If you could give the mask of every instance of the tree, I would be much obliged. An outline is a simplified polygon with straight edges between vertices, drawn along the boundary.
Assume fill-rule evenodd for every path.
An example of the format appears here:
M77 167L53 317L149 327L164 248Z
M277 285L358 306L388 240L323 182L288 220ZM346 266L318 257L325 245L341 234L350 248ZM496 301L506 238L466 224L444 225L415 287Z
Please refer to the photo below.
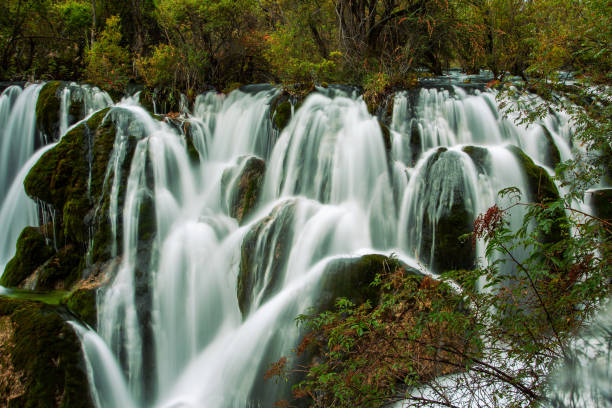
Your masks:
M130 57L128 52L121 44L121 27L119 17L113 16L106 20L106 26L95 43L93 43L87 53L86 75L88 79L106 90L112 90L119 91L123 90L130 76Z

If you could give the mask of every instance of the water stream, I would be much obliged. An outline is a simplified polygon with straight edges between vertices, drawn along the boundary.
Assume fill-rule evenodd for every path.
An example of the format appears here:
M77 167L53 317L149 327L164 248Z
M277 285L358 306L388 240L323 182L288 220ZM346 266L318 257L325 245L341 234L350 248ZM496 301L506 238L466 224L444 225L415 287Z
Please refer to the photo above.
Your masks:
M321 276L332 261L374 253L392 254L432 275L441 268L436 243L448 221L462 213L461 222L469 228L475 217L497 202L497 190L515 185L527 194L528 185L519 162L506 146L518 145L539 164L554 167L547 152L556 148L564 159L572 156L568 120L559 114L529 128L516 125L497 110L494 92L467 92L457 87L445 90L423 89L416 93L401 92L395 95L388 138L359 95L347 89L321 90L307 97L282 132L273 127L270 110L281 91L268 85L237 90L226 96L210 92L199 96L191 110L186 107L177 122L156 120L133 99L114 104L107 116L118 128L105 183L110 186L110 224L114 240L112 254L121 254L120 263L109 285L98 293L98 331L74 326L82 342L97 408L134 407L172 408L270 406L287 392L286 387L261 379L267 365L290 352L300 337L293 319L316 302ZM11 211L26 195L17 187L43 150L33 154L34 118L18 121L16 114L34 105L38 85L22 91L8 88L0 100L0 121L26 123L23 130L5 127L0 154L11 156L14 142L6 134L26 135L19 140L29 139L21 172L0 172L0 191L7 191L12 182L21 198L1 200L2 211ZM265 161L262 191L256 206L240 223L232 216L231 204L248 160ZM61 130L69 129L70 93L78 92L70 86L62 94ZM126 185L120 183L129 138L136 140ZM1 242L0 266L9 260L16 237ZM238 294L241 268L248 268L252 284L246 293ZM14 230L36 222L35 214L21 217ZM485 262L483 249L478 247L468 260ZM153 233L143 239L145 216ZM512 223L520 223L521 213L512 214ZM120 209L119 195L123 187L126 196ZM196 152L196 159L189 153L188 138ZM153 213L143 214L144 208L154 208ZM103 107L109 101L98 98Z

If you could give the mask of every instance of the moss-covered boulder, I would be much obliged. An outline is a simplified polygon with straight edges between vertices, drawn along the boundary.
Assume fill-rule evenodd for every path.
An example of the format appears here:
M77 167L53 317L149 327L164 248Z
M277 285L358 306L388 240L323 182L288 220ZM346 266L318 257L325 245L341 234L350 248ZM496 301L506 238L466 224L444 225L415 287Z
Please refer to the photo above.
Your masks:
M290 231L293 225L294 202L286 202L277 207L266 217L252 227L243 240L237 285L237 293L238 303L244 318L249 314L252 304L256 301L260 304L270 297L277 289L283 277L282 273L285 269L291 248L292 242Z
M61 91L64 85L59 81L52 81L45 84L40 91L36 106L36 121L38 129L52 139L56 139L59 132L59 120L61 101Z
M8 263L0 280L0 285L7 287L17 287L40 266L52 256L55 251L47 243L45 238L39 228L31 227L26 227L19 236L17 243L17 250L15 256Z
M378 302L380 289L372 284L378 274L390 273L401 267L410 275L421 277L421 273L415 269L407 266L395 259L379 254L371 254L355 258L348 258L333 260L325 267L320 283L320 290L315 303L316 312L332 309L337 298L343 297L348 299L355 304L361 304L367 301L374 305Z
M556 145L553 137L549 130L546 126L542 125L542 131L546 140L546 150L545 148L546 156L545 160L547 164L554 168L561 162L561 156L559 150Z
M93 408L83 356L79 340L73 329L65 320L68 315L62 307L52 306L43 303L12 299L0 295L0 393L3 406L25 408Z
M31 197L52 205L56 212L55 228L59 235L58 240L81 245L88 241L89 227L84 221L99 201L103 191L103 185L109 159L115 140L115 129L112 121L104 119L108 112L107 108L95 114L85 123L79 125L66 134L54 148L46 152L32 168L24 183L26 193Z
M612 222L612 188L608 188L606 189L601 189L592 191L591 205L593 209L596 216L609 222Z
M32 286L36 290L65 290L69 288L80 279L81 257L81 253L73 244L69 244L61 249L41 266L36 272L36 276Z
M387 152L390 152L392 148L392 140L391 133L389 128L384 122L379 119L378 118L378 122L383 138L384 145Z
M540 203L544 203L548 201L553 201L559 198L559 192L551 177L545 169L535 164L531 158L518 147L513 145L506 147L511 151L518 161L522 169L527 180L529 190L528 193L532 201Z
M290 101L286 100L276 105L275 109L273 114L274 124L277 129L281 131L286 127L289 122L291 118L292 112L292 106Z
M87 242L87 230L83 224L83 220L95 200L91 193L100 195L109 157L113 147L115 136L112 122L108 121L101 124L108 110L104 109L93 116L87 122L76 127L66 134L54 148L46 152L32 168L25 180L24 184L26 192L30 197L40 200L52 205L60 215L62 227L60 231L65 239L71 242Z
M420 169L418 174L412 177L418 177L415 196L419 198L410 208L409 219L415 221L408 224L408 235L411 246L410 250L415 250L422 262L438 273L449 270L470 269L474 266L476 253L469 240L462 240L461 237L472 232L474 217L474 200L465 161L465 155L460 152L439 148Z
M231 199L229 205L229 212L231 216L236 218L240 224L248 217L257 204L261 189L266 168L265 162L259 158L252 156L246 159L241 171L233 185L227 187L233 189L230 192Z
M532 202L544 204L557 200L560 197L559 192L552 178L545 169L535 164L532 159L519 148L515 146L506 147L514 154L524 172L528 186L527 199ZM553 224L548 232L542 234L542 243L552 243L557 242L563 237L569 235L569 228L565 213L561 208L551 214Z
M67 307L71 311L75 314L83 321L91 326L91 327L96 328L97 324L97 314L96 293L96 289L89 289L81 288L74 291L62 299L61 303Z
M487 172L490 167L490 157L489 152L486 148L477 146L466 146L461 149L469 156L476 167L477 171L482 174Z

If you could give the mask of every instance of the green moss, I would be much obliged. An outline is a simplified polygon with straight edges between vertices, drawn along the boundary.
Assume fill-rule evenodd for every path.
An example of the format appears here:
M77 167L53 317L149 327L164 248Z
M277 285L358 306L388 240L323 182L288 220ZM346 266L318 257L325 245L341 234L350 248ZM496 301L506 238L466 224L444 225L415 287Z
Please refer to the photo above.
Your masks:
M424 233L423 245L421 253L428 254L432 244L435 248L432 267L434 271L440 272L444 271L466 269L470 269L474 267L476 254L473 246L470 240L460 240L460 236L473 232L473 226L474 214L466 209L464 203L462 202L457 205L453 205L448 214L441 216L435 226L435 231L433 236L430 235L431 230L427 229ZM428 216L425 221L429 223Z
M479 173L485 173L487 168L489 168L490 160L489 152L486 148L475 146L466 146L461 149L471 158Z
M529 156L524 153L521 149L515 146L506 147L514 154L524 172L527 182L529 191L527 192L531 201L543 204L559 199L559 192L551 177L546 170L541 167L536 165ZM549 232L543 235L542 242L547 243L557 242L561 237L569 235L568 224L565 214L563 210L560 209L550 216L554 219L554 224Z
M250 311L251 303L255 295L254 288L260 287L263 292L262 301L268 299L277 289L291 249L292 241L290 232L293 218L293 204L283 204L273 210L271 215L265 218L252 227L245 237L242 244L239 272L237 280L237 295L239 307L244 318ZM273 254L273 257L265 256L261 263L256 257L258 253ZM264 272L268 267L270 268L268 280L264 282Z
M32 168L25 179L24 185L26 192L30 197L44 201L51 204L57 209L62 209L70 196L86 196L87 190L88 168L86 148L88 144L86 137L87 128L84 123L69 131L54 148L46 152Z
M74 283L80 279L80 274L82 258L82 254L72 245L68 245L57 252L58 253L42 265L38 273L35 288L37 290L69 289Z
M529 190L528 192L535 202L542 203L549 201L553 201L559 198L559 194L558 190L549 174L541 167L536 165L529 156L524 153L521 149L512 145L507 147L514 155L517 159L526 176Z
M59 305L68 292L59 290L57 291L35 291L19 289L12 289L3 296L6 296L15 299L40 302L51 305Z
M542 125L541 127L543 131L545 137L547 141L546 154L546 161L553 169L561 162L561 158L560 153L554 141L554 139L547 127Z
M108 113L108 108L100 111L90 118L87 123L87 127L94 131L93 140L93 150L91 168L91 191L93 196L98 197L102 194L104 179L110 156L113 150L115 141L116 129L112 121L108 120L104 121Z
M54 139L58 136L60 107L61 102L60 99L59 91L62 84L60 81L52 81L45 84L40 91L36 106L36 115L37 127L48 136Z
M97 323L96 289L78 289L63 298L62 303L82 320L94 328L96 327Z
M29 276L53 254L53 249L47 245L45 238L39 229L34 227L26 227L19 236L17 243L17 250L15 256L10 260L5 269L4 273L0 279L0 285L8 287L16 287Z
M231 204L230 215L235 218L241 223L245 220L254 208L258 200L264 177L266 166L264 161L255 157L250 157L245 165L241 174L238 180L238 185Z
M41 303L12 299L0 296L0 315L9 316L14 328L12 339L3 347L7 350L16 373L22 371L24 394L10 401L7 406L29 408L93 408L79 340L71 327L64 322L62 308Z
M282 131L286 127L289 122L291 118L292 112L292 104L287 100L282 102L277 105L273 117L275 126L278 130Z

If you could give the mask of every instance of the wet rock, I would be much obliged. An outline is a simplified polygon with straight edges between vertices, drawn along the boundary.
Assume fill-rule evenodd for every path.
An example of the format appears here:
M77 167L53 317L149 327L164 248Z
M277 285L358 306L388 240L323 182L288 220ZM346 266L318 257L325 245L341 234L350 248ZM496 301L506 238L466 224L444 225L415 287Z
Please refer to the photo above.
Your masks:
M377 275L391 272L402 266L408 275L423 276L420 272L403 264L399 261L380 254L372 254L359 257L334 260L328 264L321 279L319 294L315 303L315 309L320 312L326 310L332 309L337 298L342 297L346 298L355 304L361 304L368 301L374 306L378 301L380 288L371 285Z
M44 263L53 255L54 251L47 243L45 238L39 228L31 227L26 227L19 236L17 243L17 250L15 255L6 266L4 273L0 279L0 285L7 287L17 287L27 278L32 274L34 270Z
M527 199L532 202L543 204L549 203L559 199L559 192L552 178L545 169L535 164L532 159L519 148L515 146L506 147L514 154L523 170L526 178L529 190ZM553 222L549 232L542 234L542 243L552 243L558 241L569 234L569 228L565 213L562 209L559 209L550 216Z
M609 222L612 222L612 188L593 190L591 193L591 205L594 211L594 215Z
M539 203L544 203L548 201L553 201L559 198L559 192L552 179L545 169L535 164L531 158L518 147L511 145L506 148L511 151L517 159L520 165L523 169L529 186L529 191L527 192L532 200Z
M244 318L248 315L254 302L258 299L260 304L267 299L277 290L291 250L292 242L290 231L293 225L293 217L294 205L292 201L276 207L269 216L263 219L251 228L243 241L241 249L241 258L237 286L237 294L239 306Z
M291 103L287 100L286 100L278 104L277 104L273 114L274 125L280 132L284 129L289 122L292 116L292 107Z
M462 148L462 151L469 155L477 169L479 173L486 173L488 168L490 168L490 158L488 150L485 148L477 146L466 146Z
M82 288L74 291L64 298L62 302L68 309L74 313L83 321L92 327L96 329L97 323L96 289L86 289Z
M59 128L61 97L60 93L63 88L62 82L58 81L50 81L44 85L40 91L36 106L36 120L38 129L48 136L51 139L55 140L59 133Z
M0 394L7 407L93 408L84 361L79 340L72 328L65 320L69 315L62 306L52 306L43 303L12 299L0 295Z
M253 156L246 159L241 171L232 185L226 187L231 189L230 193L229 212L230 216L236 218L241 224L256 206L262 186L266 168L266 163L261 159ZM231 174L225 173L222 177L227 180Z
M418 254L419 259L435 271L440 272L450 270L471 269L475 262L475 250L469 241L460 239L463 236L472 232L474 217L473 202L475 198L472 194L463 155L455 151L449 151L445 148L439 148L428 160L418 175L419 179L416 194L418 202L413 204L409 218L416 221L409 223L408 232L409 240Z
M542 125L541 127L544 135L547 141L546 150L546 163L554 169L561 161L561 156L558 148L555 143L552 135L547 127Z

